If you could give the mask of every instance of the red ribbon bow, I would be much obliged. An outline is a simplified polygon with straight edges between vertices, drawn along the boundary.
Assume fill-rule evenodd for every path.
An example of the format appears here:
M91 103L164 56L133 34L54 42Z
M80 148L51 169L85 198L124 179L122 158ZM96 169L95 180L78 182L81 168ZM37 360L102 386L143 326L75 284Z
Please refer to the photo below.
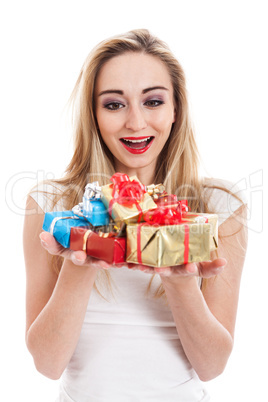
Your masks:
M144 219L147 223L151 225L155 224L162 225L167 225L180 224L182 221L182 214L175 209L169 208L159 207L156 209L147 211L144 216Z
M164 207L160 205L157 209L153 209L146 212L144 216L144 220L149 224L168 225L180 224L188 221L183 220L183 214L188 211L187 200L182 200L180 201L176 201L176 208L172 207Z
M131 181L128 175L121 173L115 173L111 178L113 188L112 195L112 199L109 205L110 212L114 203L116 202L127 207L131 207L134 203L141 215L142 210L139 204L143 199L144 195L146 192L145 186L135 179Z
M186 216L183 216L188 210L187 200L182 200L178 202L176 198L176 208L172 207L164 207L160 205L157 209L152 209L148 211L144 214L144 219L146 223L140 224L137 227L137 259L140 264L142 264L141 238L141 227L147 224L152 225L167 225L184 224L184 264L188 263L189 253L189 227L186 223L190 222L183 218ZM171 198L174 202L174 198L175 196Z

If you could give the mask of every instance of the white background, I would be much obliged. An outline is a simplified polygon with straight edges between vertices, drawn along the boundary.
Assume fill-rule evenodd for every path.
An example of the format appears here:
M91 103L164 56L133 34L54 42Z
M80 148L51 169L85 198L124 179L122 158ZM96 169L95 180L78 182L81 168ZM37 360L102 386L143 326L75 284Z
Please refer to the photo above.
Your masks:
M1 98L1 241L2 251L0 303L1 315L1 393L5 401L49 402L55 400L58 384L37 373L24 343L25 298L25 279L22 242L23 210L27 191L37 180L62 175L72 153L72 143L65 107L84 60L90 49L100 41L114 34L137 28L147 28L168 43L186 71L192 112L204 168L208 175L239 182L246 191L249 202L249 247L242 283L234 350L223 375L206 384L215 402L260 401L267 400L267 345L268 333L267 316L268 302L267 298L268 270L265 256L267 233L264 208L268 153L266 138L268 134L267 112L268 80L267 40L268 36L266 1L188 1L163 1L137 0L133 2L123 1L11 1L1 3L0 16L1 54L0 94Z

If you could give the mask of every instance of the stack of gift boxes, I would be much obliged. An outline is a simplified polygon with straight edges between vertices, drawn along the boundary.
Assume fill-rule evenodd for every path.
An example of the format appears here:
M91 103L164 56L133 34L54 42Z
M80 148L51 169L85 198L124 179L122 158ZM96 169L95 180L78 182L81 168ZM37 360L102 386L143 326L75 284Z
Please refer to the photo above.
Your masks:
M218 240L218 222L216 214L208 214L189 212L186 200L177 200L176 195L167 195L162 184L158 185L145 186L135 177L130 177L121 173L116 173L111 178L111 184L100 187L97 181L86 185L83 201L70 211L56 212L49 212L45 214L43 229L51 233L62 246L74 250L84 250L88 255L105 261L111 264L121 264L125 262L141 264L156 267L176 266L190 262L197 262L210 260L210 252L217 248Z

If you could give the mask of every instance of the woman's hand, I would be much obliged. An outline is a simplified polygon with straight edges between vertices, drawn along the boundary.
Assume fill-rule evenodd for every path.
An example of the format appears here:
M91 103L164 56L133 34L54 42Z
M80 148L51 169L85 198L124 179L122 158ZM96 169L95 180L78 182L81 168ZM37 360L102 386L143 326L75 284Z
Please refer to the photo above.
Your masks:
M129 269L136 270L151 274L158 274L164 277L169 277L178 276L182 277L197 276L204 278L209 278L217 275L222 272L227 262L224 258L219 258L212 261L208 261L196 263L192 263L168 267L153 267L145 265L129 263L127 265ZM52 235L47 232L42 232L40 235L41 244L51 255L59 255L72 261L76 265L82 266L89 265L103 269L108 269L112 267L120 267L126 264L122 264L112 265L104 261L86 255L85 251L74 251L65 248L58 243Z
M60 255L66 259L70 260L76 265L81 266L85 266L89 265L92 267L102 269L108 269L114 266L102 260L93 258L94 257L87 256L86 252L81 250L79 251L74 251L65 248L59 243L56 240L50 233L46 232L41 232L39 236L41 241L41 245L52 255Z
M189 277L198 276L204 278L209 278L220 274L223 270L227 262L225 258L219 258L212 261L208 261L196 263L190 263L176 266L166 267L152 267L144 265L128 263L128 269L139 270L151 274L158 274L164 277Z

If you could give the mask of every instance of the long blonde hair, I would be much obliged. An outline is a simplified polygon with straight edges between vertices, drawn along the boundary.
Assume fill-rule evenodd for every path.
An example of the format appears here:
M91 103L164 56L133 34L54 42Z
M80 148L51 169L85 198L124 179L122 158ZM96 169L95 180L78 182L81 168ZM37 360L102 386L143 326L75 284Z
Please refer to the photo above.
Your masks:
M170 75L174 91L174 102L176 110L176 120L173 124L169 137L158 158L154 183L164 183L167 192L175 194L180 198L186 198L192 210L198 212L207 212L207 206L203 196L203 184L198 175L199 157L189 114L185 76L181 65L171 52L168 46L145 29L130 31L103 41L92 50L85 61L80 73L71 97L71 103L73 108L74 128L74 154L66 170L64 177L56 182L64 187L64 192L54 198L55 205L60 197L64 197L64 205L66 209L70 209L81 200L85 185L89 182L97 180L103 185L109 182L109 178L115 173L113 156L103 141L99 132L95 113L94 96L95 83L101 68L112 58L127 52L141 52L158 58L165 64Z
M71 97L71 103L73 108L74 124L74 154L66 170L64 178L56 182L66 185L67 197L65 197L66 207L70 208L81 198L81 194L87 182L97 180L102 184L106 184L111 176L115 172L113 156L103 141L99 132L94 109L94 90L97 77L103 65L112 58L127 52L140 52L157 57L165 64L170 74L174 90L174 102L176 106L176 120L173 126L168 140L158 158L154 183L164 182L167 192L188 198L193 210L198 211L200 200L199 193L200 181L198 175L198 152L189 115L186 86L184 73L182 68L165 43L150 34L148 30L142 29L128 32L124 34L115 36L102 42L92 50L85 61L80 73Z

